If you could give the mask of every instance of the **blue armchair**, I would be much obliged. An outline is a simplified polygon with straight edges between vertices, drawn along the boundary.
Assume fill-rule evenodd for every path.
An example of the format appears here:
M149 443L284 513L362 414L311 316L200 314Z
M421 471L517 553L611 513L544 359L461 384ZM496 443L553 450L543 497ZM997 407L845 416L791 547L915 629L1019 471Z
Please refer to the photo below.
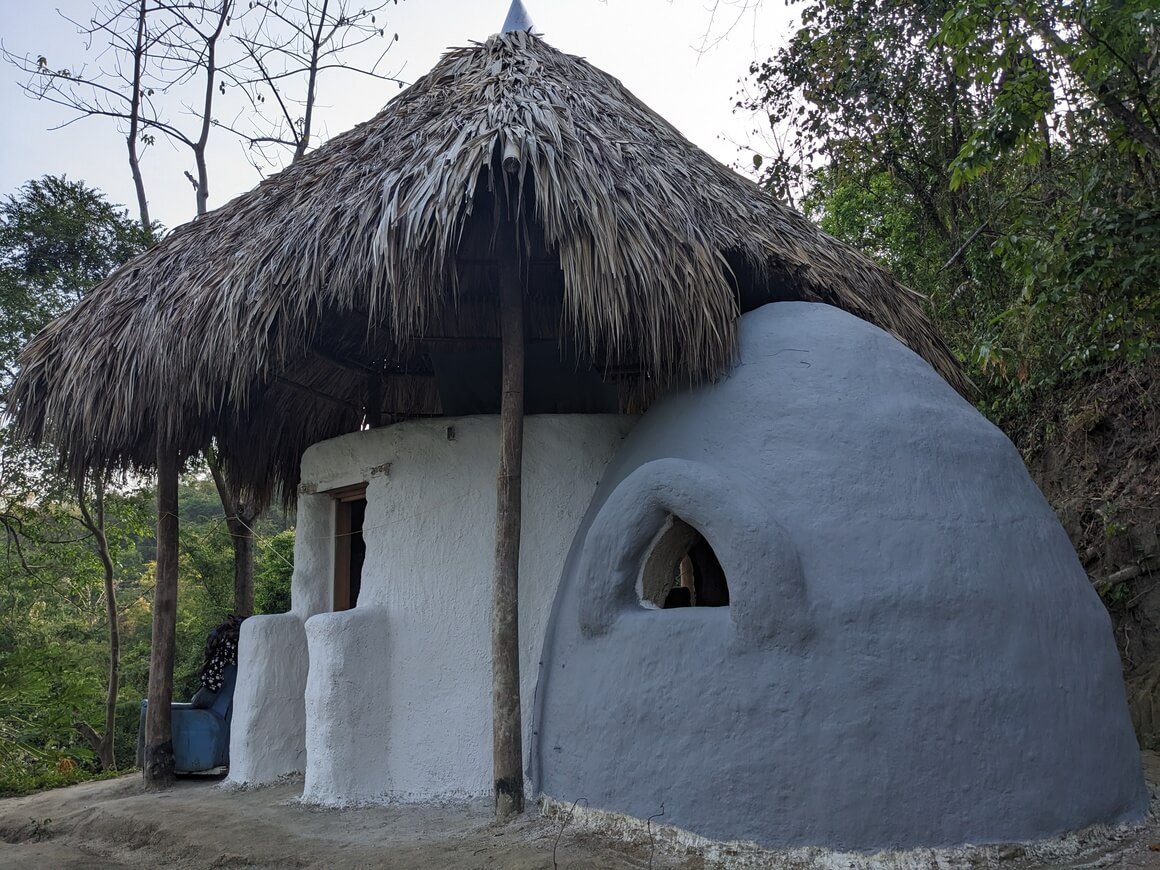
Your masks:
M222 688L209 708L195 708L189 703L172 702L172 739L177 773L200 773L216 771L229 765L229 739L233 696L237 672L236 666L231 665L224 670ZM142 700L138 739L138 766L143 765L145 725L148 700Z

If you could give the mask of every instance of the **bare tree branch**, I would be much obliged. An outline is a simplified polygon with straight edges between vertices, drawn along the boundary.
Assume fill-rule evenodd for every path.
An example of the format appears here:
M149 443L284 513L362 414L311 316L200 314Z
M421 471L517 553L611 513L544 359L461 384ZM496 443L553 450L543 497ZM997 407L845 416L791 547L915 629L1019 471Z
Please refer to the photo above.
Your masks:
M244 29L234 37L245 53L246 62L230 69L232 82L247 94L256 116L249 135L234 124L228 127L246 140L253 149L265 144L286 144L293 149L292 162L302 157L313 143L319 79L323 72L341 70L403 85L397 74L380 73L379 68L398 34L387 35L386 27L379 19L388 3L352 10L349 0L288 0L279 4L259 0L240 19ZM387 47L369 67L352 65L336 59L348 57L351 51L375 39L390 39ZM277 108L277 118L268 118L262 111L269 97ZM302 82L300 92L292 93L295 82ZM301 115L297 117L291 106L301 106Z

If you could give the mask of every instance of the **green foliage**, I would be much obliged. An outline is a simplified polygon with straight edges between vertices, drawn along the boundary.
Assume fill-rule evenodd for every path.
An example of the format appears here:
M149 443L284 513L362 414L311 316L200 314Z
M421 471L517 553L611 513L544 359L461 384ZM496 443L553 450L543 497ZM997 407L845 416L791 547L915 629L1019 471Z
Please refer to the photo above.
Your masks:
M55 473L52 457L15 442L7 426L0 425L0 526L5 538L0 562L0 796L93 777L98 761L77 726L83 723L100 732L104 726L109 657L104 568L80 508L95 509L92 480L80 491ZM119 264L151 242L153 236L83 183L49 177L29 182L0 205L0 391L15 374L17 353L33 334ZM117 767L134 764L140 700L147 692L155 553L155 497L152 487L137 479L102 480L103 529L115 571L113 585L120 629L120 683L113 742ZM187 698L196 690L206 636L233 608L233 554L217 491L203 468L193 468L180 485L179 600L174 696ZM260 540L285 528L285 517L259 524Z
M28 568L16 556L10 539L8 559L0 559L0 796L92 778L97 768L93 755L74 727L78 718L96 726L102 720L107 661L103 598L98 596L99 566L83 538L66 538L73 508L66 497L58 504L31 504L19 538ZM233 552L213 483L195 471L180 484L179 599L174 697L187 700L196 689L207 635L230 614L233 604ZM147 694L155 540L155 495L151 485L125 488L108 496L108 532L118 568L117 594L121 616L121 687L116 724L115 750L119 768L134 764L140 700ZM286 518L274 514L259 526L259 559L256 593L261 613L288 610L289 569L284 560L292 561L294 531L285 529ZM77 763L77 770L61 773L57 767L64 758Z
M255 579L255 611L260 614L277 614L289 611L291 602L290 597L293 568L293 557L295 533L291 528L277 534L267 542L258 561Z
M1153 354L1160 331L1160 195L1160 51L1160 13L1151 0L1098 0L1082 4L1053 0L799 0L802 27L772 59L751 67L757 94L746 107L764 113L789 147L761 162L765 182L775 195L801 199L808 213L827 231L873 255L909 285L929 295L929 312L981 389L980 405L1010 429L1047 390L1105 367Z
M10 504L6 517L7 551L0 565L0 777L5 780L15 770L42 771L51 781L58 765L74 763L91 772L96 767L93 752L77 730L77 723L87 723L99 731L103 728L109 661L103 565L75 515L75 503L61 494L19 504L19 515ZM149 514L143 491L128 488L105 495L105 532L114 562L119 568L115 580L123 656L135 637L148 637L149 626L142 558L137 543L147 528Z
M90 480L79 489L56 474L51 457L15 442L6 422L0 425L0 521L5 547L0 564L0 790L22 790L39 782L70 781L95 770L96 756L77 730L82 723L103 730L109 663L105 569L97 548L97 529L103 530L109 554L119 569L112 582L122 620L129 620L145 592L140 581L143 562L137 546L148 515L140 491L126 481ZM152 236L96 191L79 182L48 176L28 183L0 204L0 388L8 385L15 373L17 351L50 319L63 311L113 268L144 247Z
M10 195L0 205L0 360L3 366L3 385L13 376L16 355L41 326L77 301L83 293L121 263L150 244L156 229L146 231L118 207L110 204L100 192L63 177L48 176L27 182L17 195Z
M0 561L0 796L92 777L99 765L77 726L83 722L99 732L103 729L109 662L104 566L97 553L94 531L83 522L82 503L96 516L92 481L79 490L55 473L53 458L14 442L7 426L0 426L0 526L5 538ZM74 302L106 273L149 243L152 237L96 191L61 177L32 181L0 205L0 388L14 377L17 353L39 328ZM147 691L156 524L154 491L138 479L101 480L103 529L115 570L113 584L120 629L120 688L113 742L118 767L133 765L140 701ZM217 491L202 469L194 468L181 485L180 591L175 691L179 699L195 690L206 636L232 610L233 558ZM286 523L265 522L260 531L275 535Z
M1153 0L1093 0L1079 4L1062 0L957 0L946 13L934 41L951 50L956 73L976 87L990 89L991 105L952 164L952 187L971 181L990 169L1000 155L1011 154L1032 165L1043 159L1050 145L1048 122L1098 113L1107 138L1119 148L1160 160L1160 85L1157 78L1157 41L1160 37L1160 9ZM1067 106L1061 113L1054 112L1061 101Z
M83 765L62 768L36 760L32 760L22 765L8 765L0 764L0 798L17 796L49 788L61 787L95 779L109 778L119 775L116 771L101 773ZM42 827L47 828L51 823L50 819L39 820Z

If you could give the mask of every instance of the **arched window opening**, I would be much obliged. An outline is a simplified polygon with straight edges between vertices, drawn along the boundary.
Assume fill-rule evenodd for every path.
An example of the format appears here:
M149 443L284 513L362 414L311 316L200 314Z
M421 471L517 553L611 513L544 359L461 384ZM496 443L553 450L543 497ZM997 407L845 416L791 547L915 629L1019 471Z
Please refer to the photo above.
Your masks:
M729 593L724 570L707 540L693 527L676 516L670 516L650 547L645 557L638 584L638 589L642 605L651 609L671 609L681 607L715 607L729 605Z

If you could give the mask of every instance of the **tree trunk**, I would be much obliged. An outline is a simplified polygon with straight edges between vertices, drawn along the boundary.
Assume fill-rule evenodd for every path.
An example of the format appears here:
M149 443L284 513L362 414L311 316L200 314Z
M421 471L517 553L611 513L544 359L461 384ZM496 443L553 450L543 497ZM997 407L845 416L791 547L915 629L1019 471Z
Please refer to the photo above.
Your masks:
M97 751L102 770L116 770L114 746L116 711L119 689L119 660L120 650L119 621L115 585L115 572L105 531L104 480L99 475L96 481L96 539L104 574L104 587L108 628L109 665L106 700L104 733Z
M137 26L136 37L132 53L134 62L131 89L129 126L126 138L130 168L138 203L139 216L143 228L151 233L152 229L143 177L141 172L139 155L137 147L140 134L140 114L143 95L142 79L146 52L146 34L147 4L146 0L140 0L137 12Z
M499 240L500 319L502 342L502 384L499 474L497 480L497 502L492 627L493 708L493 768L496 819L502 822L524 810L518 628L518 578L521 525L521 481L524 392L524 337L522 283L515 225L506 221Z
M257 520L258 512L249 507L231 488L226 480L215 455L207 450L205 456L222 505L234 553L234 613L243 618L253 614L253 584L255 561L255 545L253 527Z
M157 499L157 540L156 579L153 604L152 637L149 676L143 775L146 787L153 789L169 788L175 778L175 761L171 736L171 710L175 640L178 562L178 480L179 464L176 450L162 443L158 450Z
M78 722L75 727L85 738L97 755L102 771L116 770L116 763L114 747L116 712L119 689L119 655L120 651L119 622L115 584L115 568L109 548L105 528L104 477L98 472L94 479L94 512L89 510L83 481L77 488L77 500L82 523L93 536L103 571L103 581L108 629L108 641L109 663L105 709L104 733L98 734L87 723Z
M214 123L212 109L218 69L216 49L230 16L232 0L223 0L217 12L217 23L214 31L205 37L205 47L202 61L206 78L203 100L200 116L201 127L199 139L191 145L197 171L197 178L195 182L197 213L200 218L208 213L208 170L206 160L206 150L210 131Z
M243 618L253 613L253 584L255 556L255 545L253 527L259 514L238 496L228 484L217 465L216 458L207 451L206 456L224 511L234 553L234 613ZM206 150L210 131L213 126L212 111L216 78L218 71L216 49L230 16L233 0L223 0L218 8L216 28L205 40L206 47L204 61L206 79L201 116L201 127L199 139L191 145L198 175L195 184L197 213L200 218L208 214L208 168L206 160Z
M230 524L234 553L234 613L242 618L253 614L253 606L255 555L255 541L252 529L257 517L251 512L246 512L241 505L237 505L234 522Z
M294 154L291 163L295 162L303 156L308 148L312 132L312 120L317 84L317 79L319 64L319 55L323 44L325 27L327 18L328 0L324 0L320 9L317 29L312 33L308 79L302 126L301 130L298 136Z

